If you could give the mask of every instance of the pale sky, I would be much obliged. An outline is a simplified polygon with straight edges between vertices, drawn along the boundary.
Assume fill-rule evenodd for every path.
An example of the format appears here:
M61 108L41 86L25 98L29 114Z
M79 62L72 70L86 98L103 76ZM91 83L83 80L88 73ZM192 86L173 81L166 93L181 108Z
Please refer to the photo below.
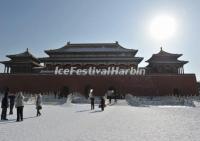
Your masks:
M4 55L19 53L24 51L29 47L30 52L37 57L42 57L46 55L43 50L59 48L64 45L69 41L72 43L96 43L113 42L118 41L123 47L137 49L139 50L137 56L144 57L144 59L140 65L141 67L146 66L145 60L149 59L153 53L159 52L161 44L164 50L173 53L181 53L184 55L179 59L189 61L189 63L185 65L185 73L195 73L200 81L200 54L199 56L200 48L200 0L0 0L0 61L9 60ZM163 41L157 40L150 34L150 26L153 19L159 15L169 15L176 21L176 31L173 36ZM3 70L3 65L0 66L1 73Z

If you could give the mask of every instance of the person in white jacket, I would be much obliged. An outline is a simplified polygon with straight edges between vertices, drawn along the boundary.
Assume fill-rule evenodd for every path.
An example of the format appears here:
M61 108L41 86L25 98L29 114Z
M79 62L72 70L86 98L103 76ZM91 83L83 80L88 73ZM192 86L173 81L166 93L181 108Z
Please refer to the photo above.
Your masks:
M24 97L22 93L23 92L19 92L16 98L16 101L15 106L17 110L17 122L21 121L19 120L23 121L23 115L24 101Z
M40 93L36 98L36 104L37 114L35 115L40 116L41 115L40 111L42 108L42 95Z
M90 89L89 97L91 102L91 110L94 110L95 107L94 102L95 98L94 100L93 89Z

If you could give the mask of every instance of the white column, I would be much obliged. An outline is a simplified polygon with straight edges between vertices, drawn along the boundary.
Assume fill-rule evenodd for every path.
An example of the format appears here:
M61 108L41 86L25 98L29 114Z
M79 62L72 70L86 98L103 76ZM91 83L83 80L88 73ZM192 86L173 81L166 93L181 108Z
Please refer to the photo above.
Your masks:
M9 75L11 71L11 67L9 67Z
M6 71L6 66L4 66L4 74Z
M181 67L181 74L185 73L183 71L183 67Z

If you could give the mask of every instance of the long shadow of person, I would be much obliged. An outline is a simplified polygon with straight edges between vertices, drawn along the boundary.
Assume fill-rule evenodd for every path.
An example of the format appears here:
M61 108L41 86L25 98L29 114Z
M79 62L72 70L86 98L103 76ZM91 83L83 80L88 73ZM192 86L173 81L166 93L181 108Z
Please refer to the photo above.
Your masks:
M6 120L2 120L1 119L0 124L4 124L17 123L16 120L17 119L10 119ZM32 116L30 117L26 117L23 119L30 119L38 117L36 116Z
M92 111L89 109L85 109L87 110L80 110L75 112L83 112Z
M103 112L102 110L98 110L94 111L90 112L90 113L94 113Z

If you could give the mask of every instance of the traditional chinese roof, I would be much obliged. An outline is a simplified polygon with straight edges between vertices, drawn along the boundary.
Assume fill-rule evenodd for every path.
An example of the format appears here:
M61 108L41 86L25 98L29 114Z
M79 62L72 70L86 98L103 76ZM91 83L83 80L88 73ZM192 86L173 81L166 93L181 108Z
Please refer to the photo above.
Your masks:
M29 60L27 61L18 61L10 60L8 61L1 61L0 63L7 65L14 65L25 64L29 63L27 64L34 64L32 65L40 67L42 66L38 63L34 61Z
M114 63L124 62L136 64L140 63L143 59L142 57L135 57L136 54L138 50L131 49L127 49L118 44L118 42L114 43L92 43L76 44L72 44L68 42L65 46L58 49L51 50L47 50L45 51L49 56L50 57L39 58L41 62L86 62L84 63L90 62L94 62L98 63L105 62L116 62Z
M87 43L75 44L71 44L69 41L66 45L58 49L48 50L44 51L49 55L53 54L57 54L74 53L97 53L114 52L112 53L117 52L132 52L134 56L136 54L138 50L131 49L127 49L118 44L118 42L114 43Z
M29 52L28 47L27 50L21 53L17 54L7 55L7 57L11 59L12 60L13 60L21 58L29 58L27 59L33 60L39 63L40 61L34 56Z
M163 50L161 46L161 50L156 54L153 54L150 59L149 59L145 62L152 63L163 63L178 64L184 64L188 63L188 61L184 61L180 60L177 59L183 55L181 54L177 54L169 53Z

